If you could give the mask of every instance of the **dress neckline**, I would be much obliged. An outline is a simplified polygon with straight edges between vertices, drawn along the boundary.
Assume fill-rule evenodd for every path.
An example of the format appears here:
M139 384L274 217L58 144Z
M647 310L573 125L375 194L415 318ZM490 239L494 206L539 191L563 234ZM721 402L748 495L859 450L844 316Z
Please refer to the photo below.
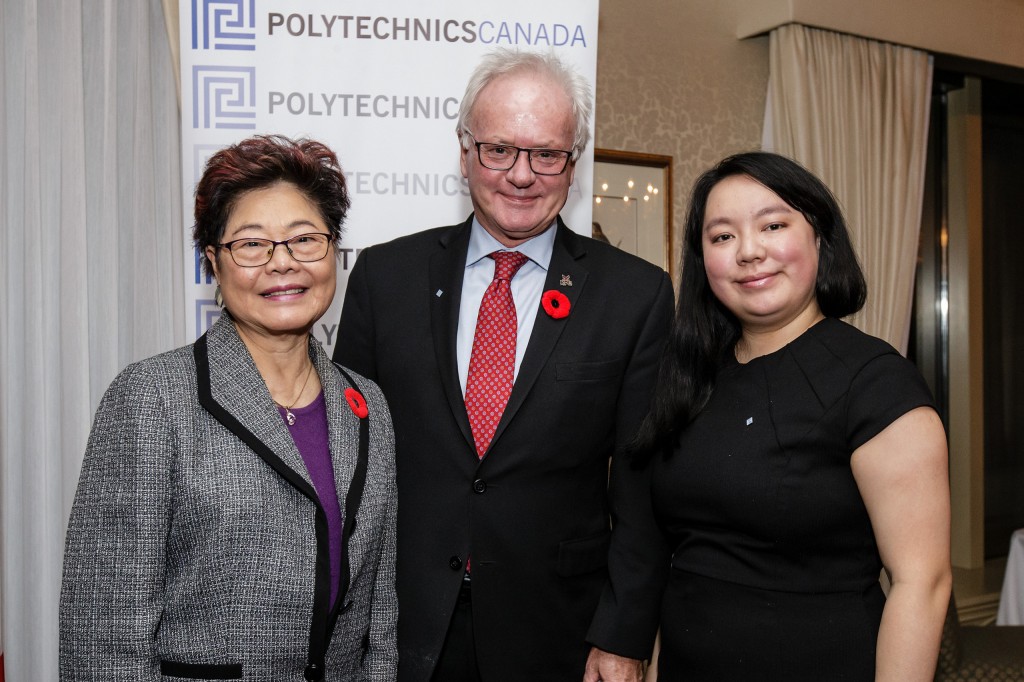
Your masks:
M769 353L752 358L744 363L739 362L735 354L735 343L731 352L727 353L726 362L726 367L746 367L755 366L761 361L768 361L774 357L778 357L789 349L794 347L817 335L835 319L826 316L817 321L796 337L781 347Z

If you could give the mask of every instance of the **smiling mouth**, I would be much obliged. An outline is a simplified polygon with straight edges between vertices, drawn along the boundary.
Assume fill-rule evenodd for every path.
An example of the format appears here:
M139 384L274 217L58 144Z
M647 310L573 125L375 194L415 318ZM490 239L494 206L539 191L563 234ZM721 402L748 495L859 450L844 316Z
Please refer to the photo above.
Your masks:
M755 285L769 279L773 276L771 273L762 274L741 279L737 281L741 285Z
M295 288L291 289L274 291L262 294L261 295L266 298L270 298L278 296L288 295L292 295L304 293L307 289L303 288Z

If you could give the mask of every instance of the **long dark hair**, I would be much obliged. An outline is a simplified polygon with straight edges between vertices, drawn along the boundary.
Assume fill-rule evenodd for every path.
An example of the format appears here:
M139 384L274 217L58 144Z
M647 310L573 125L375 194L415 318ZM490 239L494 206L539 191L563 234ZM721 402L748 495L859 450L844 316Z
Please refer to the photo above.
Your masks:
M652 407L630 449L633 454L644 458L673 444L679 431L695 419L707 403L713 391L717 373L741 336L740 322L713 295L706 275L703 253L703 226L708 196L718 183L731 176L744 175L762 184L803 215L813 229L819 241L819 256L815 292L818 305L825 316L839 318L852 314L863 306L866 296L866 284L849 236L845 220L833 194L817 177L799 164L783 156L765 152L749 152L728 157L699 177L692 189L686 223L681 266L682 278L674 322L662 362Z

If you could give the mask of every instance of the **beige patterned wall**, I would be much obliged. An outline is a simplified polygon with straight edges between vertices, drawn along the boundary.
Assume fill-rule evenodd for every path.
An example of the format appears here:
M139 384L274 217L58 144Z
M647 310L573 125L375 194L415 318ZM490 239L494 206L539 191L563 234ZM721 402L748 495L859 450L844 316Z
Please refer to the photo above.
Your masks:
M728 154L759 148L768 75L768 37L764 36L742 40L736 38L736 0L600 0L600 12L596 102L596 147L673 156L674 257L677 263L688 192L698 174Z
M846 0L600 0L596 105L596 147L673 156L674 249L677 255L689 187L700 172L727 154L759 147L768 74L768 35L740 39L736 36L755 34L790 21L942 53L1023 68L1024 64L1024 0L860 0L854 4Z

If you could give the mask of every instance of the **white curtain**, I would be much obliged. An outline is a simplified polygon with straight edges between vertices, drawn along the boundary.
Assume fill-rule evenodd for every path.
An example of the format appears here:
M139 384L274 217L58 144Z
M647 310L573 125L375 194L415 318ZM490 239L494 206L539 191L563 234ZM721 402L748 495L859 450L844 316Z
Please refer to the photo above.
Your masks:
M867 305L849 321L866 332L884 339L905 354L908 340L922 204L933 62L927 52L793 24L773 30L770 36L770 69L763 147L795 159L817 174L832 190L842 205L868 284Z
M0 268L4 282L0 306L0 591L2 595L2 638L7 679L19 682L57 679L57 609L65 529L92 415L104 390L118 370L130 362L184 343L179 124L174 75L160 0L125 2L114 0L4 0L0 7L0 77L4 94L0 108L0 144L4 159L0 175L0 205L4 229Z

